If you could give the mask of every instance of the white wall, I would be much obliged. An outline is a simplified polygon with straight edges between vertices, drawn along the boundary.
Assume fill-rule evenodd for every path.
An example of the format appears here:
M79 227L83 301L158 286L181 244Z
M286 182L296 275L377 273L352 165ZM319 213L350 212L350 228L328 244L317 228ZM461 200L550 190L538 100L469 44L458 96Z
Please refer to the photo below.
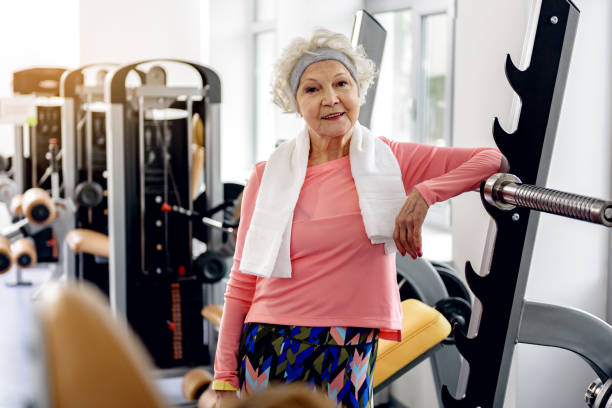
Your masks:
M185 59L200 62L202 53L209 51L202 46L200 0L183 0L179 3L162 0L134 0L127 2L112 0L103 2L91 0L61 0L55 1L27 0L18 2L3 2L0 6L0 36L2 40L2 57L0 61L0 96L9 96L12 92L11 82L13 71L34 66L59 66L71 69L85 64L99 62L111 62L124 63L139 59L162 57ZM11 154L13 150L12 127L0 125L0 153ZM202 4L207 4L209 0L204 0Z
M1 2L0 7L0 40L2 56L0 60L0 97L12 95L12 73L17 70L39 66L48 66L69 68L77 65L79 61L79 5L78 0L60 0L52 2L41 0L28 0L16 2ZM11 125L0 125L0 154L11 155L14 149L13 142L13 130Z
M224 180L230 179L238 181L248 175L252 169L250 154L252 143L252 114L250 110L252 95L252 83L251 76L252 69L248 36L250 29L250 15L247 1L241 0L228 0L224 1L212 0L210 4L210 24L207 34L210 38L209 57L209 65L220 75L222 92L221 119L220 129L221 135L221 173Z
M196 62L200 61L200 0L183 0L176 2L161 0L132 0L128 1L112 0L103 1L89 0L81 0L80 17L81 24L80 61L81 65L90 63L107 62L128 63L136 60L152 58L174 58L190 60Z

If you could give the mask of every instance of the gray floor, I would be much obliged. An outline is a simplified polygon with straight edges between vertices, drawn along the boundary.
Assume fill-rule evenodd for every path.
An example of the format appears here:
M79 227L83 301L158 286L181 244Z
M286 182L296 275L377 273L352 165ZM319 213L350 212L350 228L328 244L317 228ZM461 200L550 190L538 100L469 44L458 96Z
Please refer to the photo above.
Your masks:
M37 267L23 272L23 280L29 281L34 284L30 286L7 287L7 283L16 282L16 272L12 270L0 276L0 314L3 325L0 329L0 408L24 408L45 407L49 406L47 398L44 357L41 336L35 315L32 300L32 296L41 285L48 280L50 273L49 269L45 267ZM180 393L181 376L172 377L162 378L156 381L158 388L170 406L196 406L187 402Z
M15 271L12 270L0 276L0 308L3 326L0 330L0 408L5 408L38 406L46 406L46 385L44 379L44 355L42 348L41 338L34 314L31 299L32 295L42 282L46 281L50 273L48 269L34 268L23 275L24 280L32 282L32 286L7 287L7 283L15 282L16 278Z

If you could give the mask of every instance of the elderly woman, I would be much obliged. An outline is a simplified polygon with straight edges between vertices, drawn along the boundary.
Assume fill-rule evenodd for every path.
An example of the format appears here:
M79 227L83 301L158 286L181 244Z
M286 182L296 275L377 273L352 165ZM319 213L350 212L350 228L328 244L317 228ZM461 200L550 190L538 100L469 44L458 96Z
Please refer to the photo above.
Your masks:
M273 91L275 103L286 112L298 112L306 126L296 137L280 145L266 162L257 163L244 192L234 262L225 296L225 305L215 362L215 388L219 399L240 393L254 393L274 382L305 382L320 388L338 405L348 407L370 407L372 403L372 377L379 338L400 341L402 316L395 266L396 252L416 258L422 256L421 228L429 206L477 187L481 181L499 170L503 157L498 150L486 148L449 148L392 141L383 137L375 137L357 121L361 104L374 75L374 65L360 48L353 48L345 36L319 29L309 41L298 38L285 49L277 64Z

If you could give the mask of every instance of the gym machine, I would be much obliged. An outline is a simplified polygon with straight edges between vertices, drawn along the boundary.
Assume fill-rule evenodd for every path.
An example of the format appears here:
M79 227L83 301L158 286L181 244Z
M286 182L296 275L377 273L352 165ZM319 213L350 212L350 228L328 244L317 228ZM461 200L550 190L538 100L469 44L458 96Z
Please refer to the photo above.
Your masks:
M221 96L220 80L215 71L197 64L177 60L163 59L137 62L117 68L107 75L105 84L107 143L110 277L109 285L110 303L114 313L124 316L146 346L158 367L164 369L209 364L209 359L200 312L203 306L203 278L194 265L192 254L193 225L190 219L179 214L162 211L162 204L193 210L192 161L191 146L194 139L192 124L196 115L202 119L206 145L204 179L207 209L223 201L223 188L220 181L220 166L219 119ZM212 252L223 243L223 231L209 227L205 232L207 251ZM173 70L194 78L194 86L171 86ZM221 212L209 216L219 222L223 221ZM145 71L144 82L135 70Z
M61 99L59 99L59 87L61 75L67 70L63 68L33 68L13 72L13 91L15 95L36 95L35 105L36 115L33 121L22 126L15 126L15 152L13 160L14 178L21 193L32 187L38 187L49 190L51 186L49 163L47 156L48 148L51 138L58 141L58 152L61 151Z
M25 123L16 124L14 131L14 145L15 151L12 159L11 172L16 185L17 193L23 193L30 188L36 187L46 190L51 190L53 181L57 182L58 192L61 188L62 175L59 170L54 172L51 163L58 163L61 159L61 111L62 103L59 94L59 85L61 76L66 70L62 68L33 68L13 72L13 91L16 96L25 95L34 95L34 117ZM31 237L35 243L38 262L56 262L59 256L59 250L55 242L55 236L52 228L43 228ZM54 146L55 157L51 157L52 152L48 149L54 139Z
M1 231L3 239L0 244L0 258L9 257L10 262L0 261L0 274L7 272L13 264L16 271L16 282L7 282L7 286L28 286L32 283L22 279L22 269L31 268L41 262L39 258L36 243L33 237L39 236L41 230L53 229L54 236L54 247L63 248L66 236L72 228L74 209L71 201L57 197L57 186L51 190L55 191L50 195L47 191L37 187L28 189L22 196L18 204L14 204L14 210L21 218ZM73 268L70 259L64 259L62 254L58 251L58 262L49 264L52 273L50 280L60 279L66 268ZM51 176L57 179L58 175L55 170Z
M76 208L74 224L75 228L93 231L108 236L107 179L106 140L106 104L104 100L104 82L106 75L111 69L116 68L117 64L93 64L63 73L61 80L60 96L63 100L62 119L64 192L67 198L72 199ZM108 294L108 258L81 252L77 255L66 253L66 258L75 257L75 270L67 273L95 283L104 293Z
M569 0L543 0L537 23L530 66L524 71L517 69L508 55L506 62L506 76L515 92L520 96L522 105L516 131L512 135L503 130L498 120L494 120L493 133L496 144L509 161L513 174L496 174L483 183L481 190L482 203L492 218L480 274L476 273L470 263L466 263L466 281L476 298L467 332L455 326L454 335L457 347L465 360L454 397L446 386L442 388L442 400L446 408L503 407L514 346L518 342L566 349L579 355L592 367L599 379L587 387L586 401L589 407L612 407L612 366L611 351L612 327L600 319L577 309L528 301L524 297L540 211L566 216L611 227L612 223L612 202L547 189L539 186L546 182L580 10Z

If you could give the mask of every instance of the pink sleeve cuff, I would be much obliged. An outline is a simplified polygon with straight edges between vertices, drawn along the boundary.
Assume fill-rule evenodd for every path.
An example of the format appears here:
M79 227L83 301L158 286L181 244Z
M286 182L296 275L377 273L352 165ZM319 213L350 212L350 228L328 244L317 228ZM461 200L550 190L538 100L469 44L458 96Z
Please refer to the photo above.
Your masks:
M414 187L421 195L425 201L428 207L435 203L435 196L433 192L423 183L419 184L414 186Z

